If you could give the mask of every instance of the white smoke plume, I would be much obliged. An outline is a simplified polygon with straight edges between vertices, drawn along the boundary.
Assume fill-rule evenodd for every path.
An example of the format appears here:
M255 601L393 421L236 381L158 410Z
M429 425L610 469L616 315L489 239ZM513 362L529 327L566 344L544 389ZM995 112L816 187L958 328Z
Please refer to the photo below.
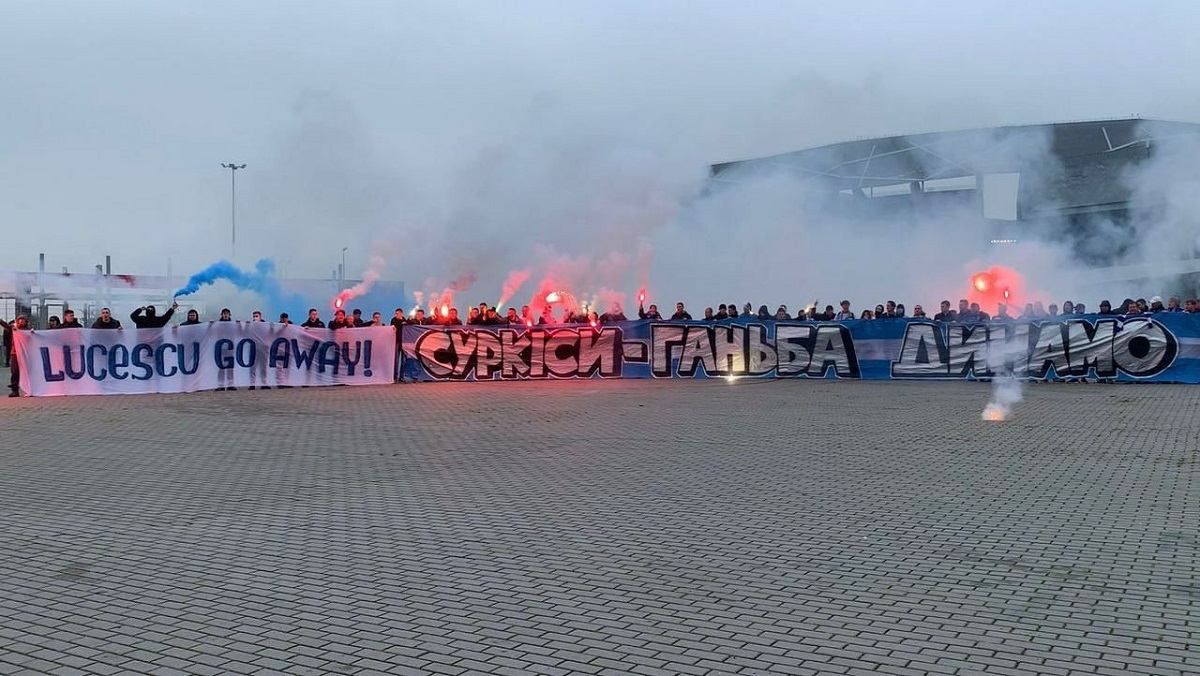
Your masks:
M509 301L524 284L529 278L532 271L528 268L516 270L510 272L503 282L500 297L495 306L502 311Z
M265 4L238 16L239 39L225 48L227 7L208 2L182 23L171 13L80 4L68 25L47 3L23 3L5 14L6 95L0 101L8 141L0 165L0 221L14 224L0 256L0 268L29 269L38 251L57 252L74 270L92 265L97 253L120 246L122 273L158 273L169 256L177 272L198 269L229 252L230 182L221 160L248 162L237 174L238 264L272 255L295 277L326 278L343 246L362 253L376 239L403 243L403 253L386 261L414 289L439 295L468 263L482 301L497 296L509 271L529 268L539 281L554 260L538 260L536 247L575 259L606 260L616 252L632 259L619 279L583 274L580 296L630 295L645 286L658 302L802 304L850 299L858 309L892 297L911 306L957 295L974 268L1014 261L1046 301L1082 294L1095 307L1095 282L1078 273L1071 244L1030 240L991 252L971 210L918 215L914 222L888 225L832 213L795 176L768 176L704 196L710 162L770 155L859 137L1120 115L1135 111L1173 119L1200 119L1200 72L1180 65L1191 63L1192 22L1181 21L1178 7L1144 7L1122 41L1095 41L1111 31L1111 14L1078 0L1031 14L1006 3L886 3L871 8L871 22L838 7L707 5L618 1L614 4L546 3L522 7L450 2L406 4L404 21L381 9L327 7L301 13ZM133 125L87 93L100 82L133 110L153 111ZM1187 187L1167 199L1177 210L1161 216L1186 234ZM189 63L188 87L181 93L176 71L144 64Z
M387 265L385 258L380 255L371 255L368 266L363 272L361 281L337 294L334 304L336 308L343 308L348 301L368 293L373 286L381 277Z
M1023 399L1023 384L1021 380L1010 374L993 378L991 397L980 416L986 421L1000 422L1009 420L1012 414L1012 407Z
M1194 285L1181 288L1180 275L1200 273L1200 164L1200 131L1190 131L1155 139L1152 153L1147 160L1129 169L1123 178L1130 189L1131 223L1121 227L1115 226L1105 239L1109 246L1128 248L1122 260L1124 276L1141 280L1140 295L1173 295L1181 292L1193 295L1200 292ZM1140 130L1140 137L1155 138L1156 132L1147 126Z

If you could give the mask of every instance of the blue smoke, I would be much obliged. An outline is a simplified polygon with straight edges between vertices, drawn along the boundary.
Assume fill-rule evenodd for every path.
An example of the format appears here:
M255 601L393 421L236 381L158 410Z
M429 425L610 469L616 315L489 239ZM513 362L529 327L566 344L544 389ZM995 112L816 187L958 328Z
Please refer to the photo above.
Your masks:
M186 284L175 292L174 297L191 295L197 292L201 287L213 284L219 280L227 280L240 290L258 293L266 300L270 311L295 311L304 305L304 300L298 295L285 292L274 274L274 262L267 258L262 258L256 263L253 271L245 271L224 260L216 262L191 276Z

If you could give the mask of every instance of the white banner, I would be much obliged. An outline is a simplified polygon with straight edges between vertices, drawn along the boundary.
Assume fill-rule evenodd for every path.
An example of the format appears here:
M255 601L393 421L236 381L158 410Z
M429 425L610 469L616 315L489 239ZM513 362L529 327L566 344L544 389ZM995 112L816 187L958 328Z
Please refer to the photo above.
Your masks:
M370 327L337 330L305 329L292 325L257 322L228 321L148 329L66 329L14 332L22 394L36 396L112 394L177 393L223 388L391 384L395 380L396 336L392 327Z

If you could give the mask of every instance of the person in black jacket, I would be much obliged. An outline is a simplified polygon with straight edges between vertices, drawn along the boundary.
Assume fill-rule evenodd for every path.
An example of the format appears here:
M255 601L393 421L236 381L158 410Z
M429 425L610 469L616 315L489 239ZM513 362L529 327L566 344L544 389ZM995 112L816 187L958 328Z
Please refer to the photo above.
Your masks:
M488 307L487 311L480 322L483 325L501 325L505 323L504 319L500 317L495 307Z
M8 353L10 372L10 397L19 397L19 382L20 376L19 363L16 356L15 347L15 342L10 340L6 342L6 352ZM23 315L18 315L11 324L0 319L0 327L3 327L6 335L11 335L12 332L19 331L23 331L29 329L28 319Z
M394 311L394 315L389 324L396 330L398 337L402 328L407 322L403 308L397 307Z
M335 310L335 315L327 327L333 329L355 328L355 325L352 319L347 318L345 311L341 309Z
M461 326L462 322L459 317L457 308L451 307L449 310L448 316L444 317L439 323L446 326Z
M301 324L301 327L306 328L325 328L325 324L319 317L318 309L310 308L307 320Z
M79 321L77 320L74 310L66 309L63 314L63 319L61 328L83 328Z
M112 317L110 309L106 307L100 310L99 318L91 325L91 329L120 329L121 325L119 321Z
M670 319L677 321L689 321L693 319L691 315L686 311L683 303L678 301L675 307L675 312Z
M196 325L200 324L198 313L195 309L189 309L186 314L186 320L180 324L181 326Z
M957 320L957 315L951 308L951 303L947 300L942 300L940 306L941 311L935 314L934 319L935 321L944 322L953 322Z
M661 320L662 318L655 304L651 304L648 311L639 303L638 313L641 320Z
M403 307L397 307L388 323L396 335L396 354L395 361L392 361L391 370L392 379L396 382L401 382L400 374L401 346L403 342L404 330L404 324L409 323L404 316L404 311Z
M599 321L604 324L608 324L627 321L627 317L625 316L619 303L613 302L608 310L609 311L599 316Z
M160 328L166 325L169 321L177 307L177 303L173 303L166 313L161 316L157 316L155 307L152 305L137 308L131 313L130 317L136 328Z

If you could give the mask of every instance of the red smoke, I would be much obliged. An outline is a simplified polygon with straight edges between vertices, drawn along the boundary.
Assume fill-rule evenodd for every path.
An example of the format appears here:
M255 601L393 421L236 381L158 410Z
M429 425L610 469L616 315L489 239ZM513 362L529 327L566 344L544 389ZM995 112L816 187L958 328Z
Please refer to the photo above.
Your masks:
M643 292L649 284L650 271L654 253L653 247L646 238L638 240L635 263L635 268L638 275L639 286Z
M344 289L337 294L332 302L334 310L343 308L348 301L363 295L369 291L373 285L381 276L382 271L385 266L385 261L382 256L372 255L369 260L369 266L363 273L362 280L350 288Z
M536 261L534 268L539 274L537 287L530 298L529 304L538 316L547 304L545 299L547 294L557 291L572 298L568 303L549 303L567 307L576 312L583 311L584 305L604 312L614 303L624 306L625 294L616 290L628 284L633 258L623 251L616 251L600 256L590 254L577 256L566 255L547 245L535 244L532 248L532 260Z
M440 307L442 311L441 316L446 316L446 310L450 307L454 307L454 299L457 294L466 290L475 284L477 278L475 272L465 272L454 279L439 292L431 290L427 295L428 305L436 315ZM433 280L427 280L427 284L431 284Z
M970 302L978 302L983 310L995 316L1001 303L1008 306L1010 316L1020 315L1021 305L1025 302L1023 277L1016 271L1004 266L993 266L971 275L968 284L969 291L967 297Z
M545 276L539 282L538 287L530 301L531 310L535 315L540 316L545 308L556 305L560 305L578 311L578 301L564 281L550 276Z
M511 271L503 282L501 295L496 305L498 309L504 307L522 285L527 281L531 274L531 270L527 268L525 269Z

